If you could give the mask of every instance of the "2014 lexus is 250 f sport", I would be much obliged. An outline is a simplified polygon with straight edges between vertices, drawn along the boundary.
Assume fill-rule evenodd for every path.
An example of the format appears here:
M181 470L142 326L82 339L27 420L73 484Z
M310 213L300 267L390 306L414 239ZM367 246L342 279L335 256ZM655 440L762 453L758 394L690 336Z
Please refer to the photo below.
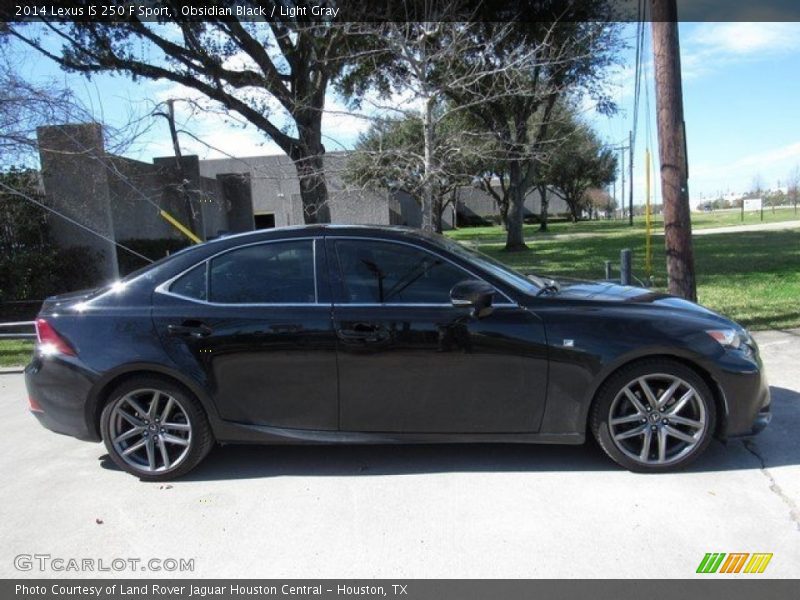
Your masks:
M645 289L604 283L560 282L524 275L445 238L403 228L312 226L262 231L227 237L186 249L106 288L48 298L37 319L38 340L35 356L25 372L32 411L47 428L86 440L103 441L112 460L123 469L147 481L179 477L197 466L216 443L369 443L500 442L581 444L591 434L614 461L633 471L656 472L681 468L697 457L713 439L757 433L770 421L769 394L757 346L743 327L694 303Z

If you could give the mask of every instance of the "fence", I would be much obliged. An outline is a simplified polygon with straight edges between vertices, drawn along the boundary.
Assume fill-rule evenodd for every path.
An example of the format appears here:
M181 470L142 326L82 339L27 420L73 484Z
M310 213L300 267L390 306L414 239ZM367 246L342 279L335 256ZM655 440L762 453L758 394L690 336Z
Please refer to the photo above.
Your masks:
M36 339L36 335L35 331L27 332L6 332L10 329L22 329L27 328L33 331L35 326L33 321L18 321L14 322L0 323L0 339L20 339L24 340L29 339Z

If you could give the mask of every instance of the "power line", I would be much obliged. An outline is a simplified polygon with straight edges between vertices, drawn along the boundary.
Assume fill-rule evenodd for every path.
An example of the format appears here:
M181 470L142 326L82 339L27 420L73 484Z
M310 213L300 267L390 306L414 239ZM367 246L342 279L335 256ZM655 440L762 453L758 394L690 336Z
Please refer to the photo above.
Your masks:
M29 201L46 210L60 217L86 231L109 242L150 263L155 261L143 255L120 243L115 240L96 231L70 217L63 214L49 206L14 188L1 181L0 186L11 194Z

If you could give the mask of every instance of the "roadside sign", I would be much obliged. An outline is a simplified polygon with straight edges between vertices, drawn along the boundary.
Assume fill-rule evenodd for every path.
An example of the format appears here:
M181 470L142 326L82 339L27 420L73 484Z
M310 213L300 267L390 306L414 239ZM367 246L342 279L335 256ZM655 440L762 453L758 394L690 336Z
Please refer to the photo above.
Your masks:
M746 211L757 211L762 209L762 198L756 198L754 199L746 199L742 202L744 202L743 209Z

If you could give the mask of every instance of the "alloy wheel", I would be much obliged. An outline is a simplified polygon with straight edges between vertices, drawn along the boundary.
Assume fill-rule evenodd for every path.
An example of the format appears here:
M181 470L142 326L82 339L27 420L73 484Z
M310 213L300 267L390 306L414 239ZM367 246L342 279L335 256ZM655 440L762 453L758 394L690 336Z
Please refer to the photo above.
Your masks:
M643 465L669 465L690 454L702 441L708 426L707 413L704 402L697 390L689 383L679 377L668 374L652 374L638 377L622 388L610 406L608 423L612 441L616 447L628 457Z
M109 426L111 443L118 456L128 465L137 471L145 473L153 473L170 471L176 468L184 461L190 450L192 439L192 428L186 410L178 399L171 395L156 389L140 389L128 393L118 400L112 411Z

